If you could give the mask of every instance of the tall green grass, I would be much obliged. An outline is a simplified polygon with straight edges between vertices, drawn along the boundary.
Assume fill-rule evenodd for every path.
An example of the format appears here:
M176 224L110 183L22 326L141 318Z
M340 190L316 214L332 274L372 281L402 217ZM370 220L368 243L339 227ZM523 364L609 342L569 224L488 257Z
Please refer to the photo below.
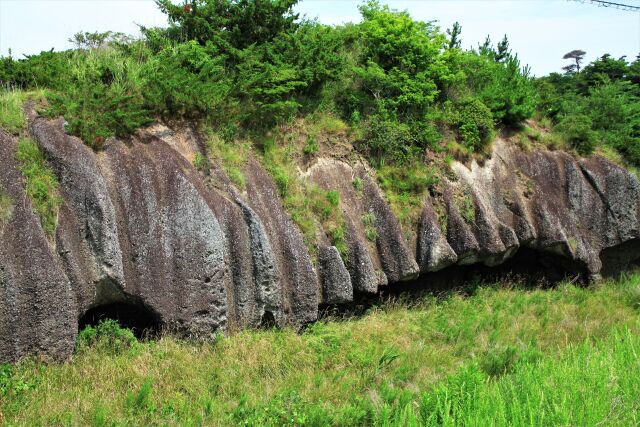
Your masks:
M331 244L335 246L344 260L348 255L348 246L346 240L346 223L340 205L340 193L334 190L327 190L311 182L306 178L301 176L294 158L297 150L293 144L286 145L278 144L274 138L267 138L263 145L263 153L262 158L264 166L273 178L283 202L285 208L302 232L304 241L313 257L317 254L317 246L319 242L318 230L322 229L326 234ZM322 227L318 227L319 223Z
M13 214L13 207L14 207L12 198L0 187L0 223L10 220Z
M62 200L57 191L59 184L56 177L47 164L44 155L40 150L36 142L29 138L21 138L18 142L16 154L16 158L20 163L20 169L25 181L25 192L32 202L34 209L39 216L42 227L47 234L52 235L55 230L57 222L57 213Z
M13 134L17 134L26 126L26 119L22 110L24 102L27 99L25 93L19 90L8 88L2 88L0 91L0 127Z
M356 318L331 318L312 324L300 334L290 330L245 331L210 342L183 341L168 335L154 341L114 346L103 344L113 337L84 333L81 346L69 362L48 364L29 358L13 366L0 367L0 421L12 425L328 425L404 425L637 425L637 397L640 390L639 362L640 340L640 275L634 274L621 280L583 289L567 283L550 290L531 290L507 283L481 287L471 296L452 294L387 302Z

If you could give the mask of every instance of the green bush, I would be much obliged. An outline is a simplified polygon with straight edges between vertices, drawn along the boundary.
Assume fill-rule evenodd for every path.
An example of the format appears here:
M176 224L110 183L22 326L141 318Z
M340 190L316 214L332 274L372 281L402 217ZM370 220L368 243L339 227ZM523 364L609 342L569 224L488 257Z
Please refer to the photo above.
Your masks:
M306 139L305 145L303 149L304 154L309 155L315 154L315 153L319 151L319 145L317 142L315 137L312 136Z
M457 127L461 142L470 152L481 151L490 139L493 133L494 125L492 113L490 109L477 99L470 99L458 103L454 106L454 110L448 114L453 125ZM446 105L445 108L451 108Z
M20 169L25 181L25 192L30 199L35 210L39 217L43 229L48 235L53 235L56 227L58 209L62 201L57 191L59 184L56 177L51 169L47 165L46 160L35 141L28 138L21 138L18 143L16 154L16 158L20 163Z
M196 169L197 170L206 174L208 174L210 170L210 165L208 159L202 153L198 152L194 155L193 165Z
M226 57L220 53L211 43L203 47L194 41L167 47L151 57L145 65L144 100L156 113L170 118L181 117L201 117L211 115L223 116L229 114L234 102L230 99L233 83L225 68Z
M374 164L380 164L384 159L388 159L392 161L403 162L413 159L420 151L419 147L409 125L392 120L385 120L378 116L372 116L363 127L366 129L366 135L364 139L361 143L365 150L369 155Z
M63 115L68 123L67 127L70 132L78 136L87 144L97 149L101 148L106 138L112 136L127 137L140 127L151 122L153 118L145 103L143 95L143 68L137 61L114 48L75 52L69 64L70 70L70 77L64 90L49 94L51 106L47 113L52 116Z
M133 348L139 343L131 330L120 327L117 321L110 319L100 321L96 326L86 326L78 335L76 345L76 350L81 352L90 349L94 349L108 353L116 354Z
M590 118L583 114L576 114L563 117L557 126L557 131L561 133L569 145L579 153L583 155L588 155L592 153L596 145L597 139L597 135L592 129L592 122Z
M424 206L424 197L428 189L439 182L439 177L436 169L426 165L417 159L411 162L398 165L382 164L377 171L377 175L380 186L390 204L393 211L403 226L407 226L411 230L418 218L419 212Z
M375 226L376 217L374 212L368 212L362 215L362 222L365 227L365 235L370 242L375 242L378 236L378 232Z

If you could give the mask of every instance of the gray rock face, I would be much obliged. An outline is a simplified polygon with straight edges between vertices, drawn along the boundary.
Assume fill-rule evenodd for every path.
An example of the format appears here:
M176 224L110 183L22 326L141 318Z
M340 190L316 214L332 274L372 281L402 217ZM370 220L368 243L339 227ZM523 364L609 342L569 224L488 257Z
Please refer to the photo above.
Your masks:
M333 246L324 246L319 249L318 262L320 268L322 283L323 297L321 302L325 304L337 304L349 302L353 300L353 289L349 273L344 264L337 249Z
M24 191L24 186L15 158L16 140L0 131L0 188L14 200L13 214L8 221L0 222L0 361L11 361L32 353L64 358L72 352L80 318L90 311L112 304L127 303L151 315L161 325L189 335L209 336L213 333L269 324L300 326L317 319L319 305L348 303L356 293L372 293L427 273L467 265L497 266L523 250L549 255L591 278L614 274L640 258L640 184L634 175L598 157L578 160L563 152L524 152L498 139L492 156L482 165L453 164L453 174L442 180L439 194L427 195L413 238L406 237L367 165L357 157L351 162L321 157L299 174L316 185L340 192L340 207L345 217L348 252L344 260L326 238L321 239L314 262L297 227L286 212L272 179L257 159L250 157L245 167L246 190L237 190L216 164L210 177L193 169L191 162L200 144L197 133L188 126L173 131L160 123L139 131L128 143L112 139L97 153L63 131L62 123L30 116L30 130L60 181L61 206L55 236L46 237Z
M61 263L53 249L53 245L41 228L39 219L34 213L30 202L25 193L23 181L15 157L17 141L0 130L0 157L2 164L0 171L0 186L13 202L12 214L8 221L0 223L0 361L12 361L30 354L39 354L56 358L66 357L73 350L78 327L76 303L71 284L63 272Z

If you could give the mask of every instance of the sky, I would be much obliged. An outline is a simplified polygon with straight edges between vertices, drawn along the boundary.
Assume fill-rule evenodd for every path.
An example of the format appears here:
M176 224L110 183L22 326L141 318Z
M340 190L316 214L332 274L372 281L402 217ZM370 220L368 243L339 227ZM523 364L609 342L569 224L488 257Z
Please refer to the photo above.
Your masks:
M615 57L626 55L630 60L640 54L640 13L600 7L584 2L568 0L383 0L381 2L395 9L408 10L415 19L427 21L435 20L443 30L450 27L457 20L462 26L463 48L476 47L488 34L495 43L507 34L513 51L517 53L523 64L529 64L534 75L544 75L560 69L569 62L561 57L567 52L578 48L586 51L586 63L608 52ZM151 0L0 0L0 55L6 56L10 47L14 58L50 49L63 50L73 47L67 39L79 31L116 31L134 35L139 34L137 24L148 26L166 26L166 20ZM327 24L339 24L359 21L358 0L302 0L296 7L297 12ZM640 6L640 0L614 0L621 3Z

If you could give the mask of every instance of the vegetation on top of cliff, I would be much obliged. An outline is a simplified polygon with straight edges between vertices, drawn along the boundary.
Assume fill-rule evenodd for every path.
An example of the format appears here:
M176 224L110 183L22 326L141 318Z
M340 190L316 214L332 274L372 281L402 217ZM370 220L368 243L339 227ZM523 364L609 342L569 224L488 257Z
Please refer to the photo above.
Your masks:
M638 370L640 341L640 277L636 272L618 281L585 288L566 283L547 290L526 288L515 283L471 284L465 291L383 303L352 319L329 318L308 326L301 334L291 330L243 331L228 337L219 336L213 342L185 341L170 336L139 342L111 321L81 331L75 356L67 363L44 363L31 357L13 365L0 365L0 423L15 425L263 425L267 426L452 425L590 425L607 424L634 425L638 423L637 396L640 391L640 376L632 374Z
M616 59L606 54L579 70L573 65L565 67L565 74L553 73L548 76L537 79L535 83L540 99L538 106L540 115L551 120L557 132L561 135L571 148L584 155L590 154L601 147L617 150L630 165L640 166L640 54L633 62L629 62L623 57ZM579 60L584 55L582 51Z
M64 115L70 131L98 150L109 136L126 137L140 126L161 118L205 121L224 142L225 156L232 158L233 140L255 140L258 153L265 134L299 116L336 117L348 126L353 146L372 162L395 213L411 222L418 216L415 210L428 188L413 191L412 173L395 173L403 168L417 173L426 166L443 169L447 160L485 156L496 130L521 128L536 112L545 129L537 139L530 135L517 141L525 147L540 143L552 148L566 147L580 154L601 153L630 165L640 165L640 58L630 62L605 55L583 68L566 67L566 73L534 79L511 50L506 37L495 45L488 38L472 50L461 49L461 27L457 24L445 32L433 23L413 19L406 11L396 11L373 0L360 5L361 23L329 26L298 17L292 10L298 0L190 0L178 5L169 0L155 1L169 19L168 28L142 28L143 37L134 39L115 33L78 33L73 40L77 49L61 52L45 52L22 59L0 58L0 84L26 89L46 88L49 104L46 115ZM315 136L299 151L311 156L321 148ZM19 125L19 116L8 113L3 126L10 130ZM242 186L242 174L236 164L228 170L236 184Z
M169 16L169 28L143 28L143 39L133 40L113 33L84 33L76 36L77 49L64 52L46 52L19 61L4 57L0 63L0 81L23 88L42 87L49 89L50 115L64 114L70 131L97 148L109 135L124 136L157 117L208 118L220 129L242 131L268 127L315 110L330 110L364 130L361 148L371 156L403 161L437 145L445 127L451 128L471 153L487 142L495 123L515 125L533 114L536 95L527 71L503 44L499 51L487 43L477 50L464 51L434 24L413 20L407 12L398 12L371 0L360 7L364 22L333 27L298 18L292 11L295 0L261 1L225 1L194 0L179 6L168 0L157 0L159 8Z

